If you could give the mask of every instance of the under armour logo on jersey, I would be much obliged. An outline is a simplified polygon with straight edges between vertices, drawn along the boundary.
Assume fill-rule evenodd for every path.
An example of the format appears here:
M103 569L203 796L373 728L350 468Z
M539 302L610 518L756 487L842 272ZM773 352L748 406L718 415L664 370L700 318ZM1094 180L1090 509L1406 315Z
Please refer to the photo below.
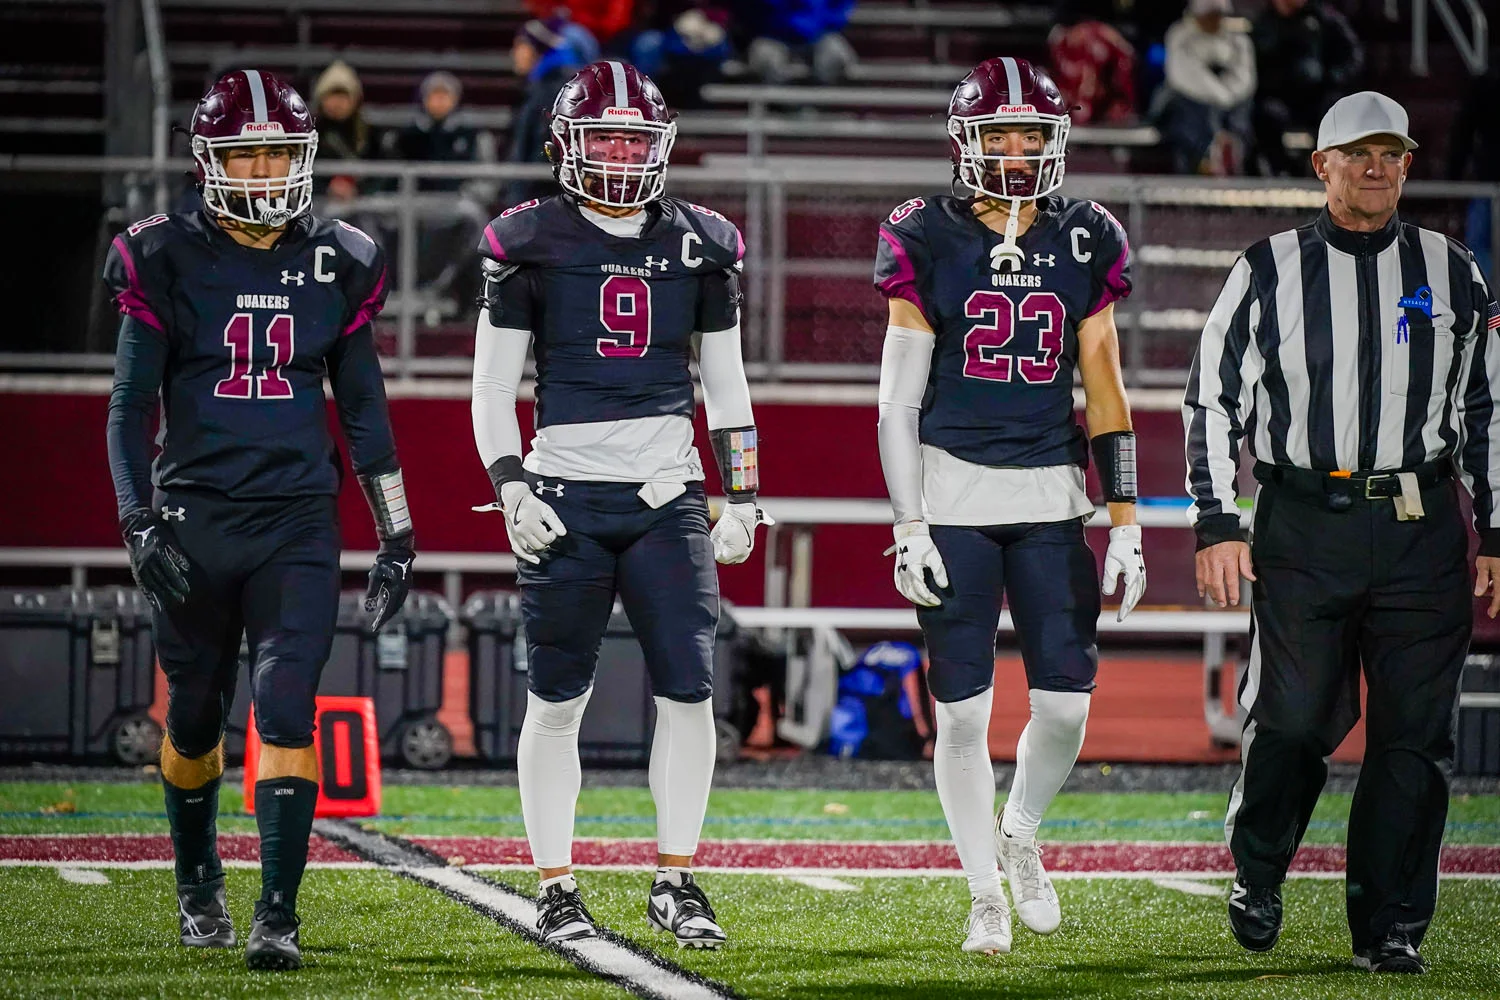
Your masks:
M1055 255L1051 254L1043 255L1039 253L1033 253L1033 267L1039 267L1045 265L1051 267L1055 265Z
M648 255L644 262L649 269L653 267L663 271L666 270L669 262L667 258L657 258Z
M181 522L185 521L185 507L172 508L164 507L162 511L162 515L165 520L175 520Z
M539 482L534 491L535 493L540 494L551 492L554 496L561 497L564 492L565 483L559 483L554 486L549 487L544 484Z
M1006 243L1001 243L992 248L990 252L990 264L993 270L1000 272L1012 272L1019 271L1024 263L1024 253L1016 244Z
M288 270L282 270L281 275L281 283L285 285L294 284L300 288L304 282L304 272L299 271L294 274Z

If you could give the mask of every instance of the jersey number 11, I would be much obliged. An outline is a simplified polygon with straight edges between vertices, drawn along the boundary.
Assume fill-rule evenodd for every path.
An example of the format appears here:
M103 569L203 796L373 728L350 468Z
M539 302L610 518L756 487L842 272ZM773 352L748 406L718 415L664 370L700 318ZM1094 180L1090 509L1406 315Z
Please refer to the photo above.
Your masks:
M272 351L272 363L252 378L254 337L253 316L249 313L235 313L225 327L223 341L231 356L231 373L215 385L215 396L239 399L287 399L293 396L292 385L281 375L281 368L292 360L294 348L294 319L291 314L279 313L272 317L266 330L266 339Z

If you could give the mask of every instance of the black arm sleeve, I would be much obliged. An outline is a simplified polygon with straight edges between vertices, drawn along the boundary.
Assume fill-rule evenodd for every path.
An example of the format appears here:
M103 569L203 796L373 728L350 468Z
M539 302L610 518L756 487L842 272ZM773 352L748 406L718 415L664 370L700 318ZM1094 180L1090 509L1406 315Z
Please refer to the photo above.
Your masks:
M383 378L370 324L366 323L338 341L327 357L326 363L341 424L350 449L351 462L357 476L380 475L397 469L396 449L388 410Z
M120 518L137 509L150 507L152 499L151 464L151 423L156 410L169 352L168 342L160 333L132 316L127 315L122 318L118 336L115 376L109 403L106 431L108 455Z

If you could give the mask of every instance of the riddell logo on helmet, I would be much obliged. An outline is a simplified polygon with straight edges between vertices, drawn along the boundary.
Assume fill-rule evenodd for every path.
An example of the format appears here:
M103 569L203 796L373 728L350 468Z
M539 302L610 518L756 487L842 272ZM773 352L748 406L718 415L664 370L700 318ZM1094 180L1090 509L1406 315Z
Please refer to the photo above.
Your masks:
M242 125L241 135L272 133L273 134L282 134L284 130L280 122L249 122Z
M608 107L603 110L603 118L619 118L642 119L643 115L639 109L631 107Z
M999 113L1036 113L1036 109L1034 105L1030 104L1024 104L1020 105L1001 105L998 110Z

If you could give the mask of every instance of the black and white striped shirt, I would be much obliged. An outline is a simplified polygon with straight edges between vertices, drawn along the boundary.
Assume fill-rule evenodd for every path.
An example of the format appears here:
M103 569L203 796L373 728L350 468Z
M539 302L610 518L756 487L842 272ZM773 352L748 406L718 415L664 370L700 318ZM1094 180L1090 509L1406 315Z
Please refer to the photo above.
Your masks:
M1184 404L1188 488L1201 543L1237 537L1236 478L1241 441L1257 461L1323 471L1395 471L1453 457L1473 497L1477 528L1500 528L1494 496L1500 477L1500 311L1467 247L1439 233L1392 219L1380 232L1358 233L1336 227L1325 209L1313 223L1266 238L1247 249L1235 264L1205 326L1190 373Z

